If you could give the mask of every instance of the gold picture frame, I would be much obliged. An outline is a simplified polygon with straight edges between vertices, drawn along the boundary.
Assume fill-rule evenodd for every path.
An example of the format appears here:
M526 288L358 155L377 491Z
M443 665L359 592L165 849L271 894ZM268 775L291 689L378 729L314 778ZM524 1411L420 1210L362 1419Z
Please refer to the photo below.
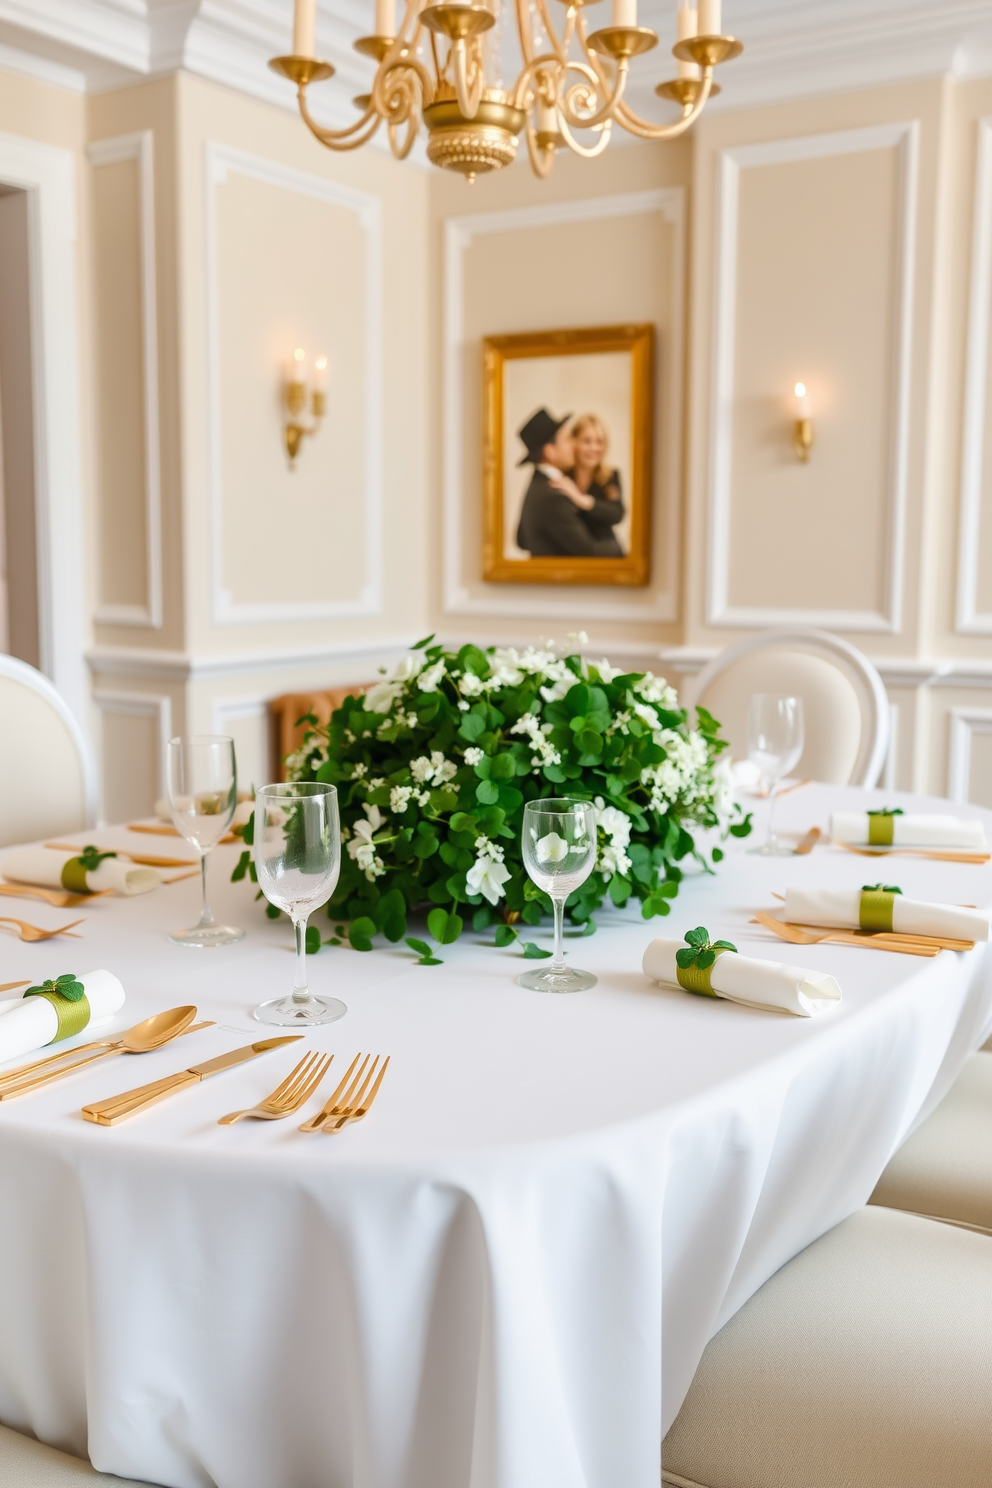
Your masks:
M492 336L483 339L483 503L483 577L487 582L552 584L645 586L650 582L653 439L654 326L648 323ZM627 504L614 546L621 548L620 556L532 555L516 546L517 524L534 466L519 465L525 449L516 432L536 410L547 405L556 421L568 412L572 418L591 412L602 418L600 404L605 402L612 412L609 452L615 448L621 456L614 467L622 477L622 498ZM550 407L557 393L580 405L573 408ZM549 397L539 396L545 383Z

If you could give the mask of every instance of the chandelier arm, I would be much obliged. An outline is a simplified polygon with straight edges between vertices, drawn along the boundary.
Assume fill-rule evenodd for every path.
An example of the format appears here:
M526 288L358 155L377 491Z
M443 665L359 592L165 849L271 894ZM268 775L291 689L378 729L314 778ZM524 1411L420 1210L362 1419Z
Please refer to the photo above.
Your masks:
M582 91L582 84L574 84L563 97L559 105L559 114L574 128L594 128L602 125L614 117L625 93L629 72L629 59L621 56L617 63L617 79L612 93L595 113L587 117L577 115L571 101L573 93Z
M513 95L513 107L524 110L528 108L528 96L532 94L533 87L537 80L538 73L558 65L558 58L547 54L542 56L537 56L522 70L517 79Z
M529 23L529 12L527 8L527 0L514 0L514 7L517 31L525 66L529 66L534 62L535 52L533 37Z
M711 68L703 68L703 86L698 97L692 106L684 110L682 118L669 125L653 125L639 117L625 102L621 102L616 115L618 123L628 132L639 138L649 140L665 140L677 138L687 131L699 116L709 96L713 79Z
M562 39L559 43L545 0L537 0L537 6L538 14L546 32L550 44L555 54L561 62L565 61L574 20L575 9L573 5L569 4L566 10L565 26Z
M458 39L453 44L449 55L453 60L454 82L457 102L462 113L466 119L474 119L478 111L484 85L484 68L478 56L469 58L464 40ZM475 63L473 72L470 68L470 61Z
M421 108L429 106L434 100L434 86L429 73L419 59L409 53L405 45L397 37L392 47L382 60L376 74L372 90L372 107L385 121L400 124L408 118L415 104L415 80L420 84Z
M390 148L392 154L397 161L403 161L408 157L417 136L419 129L420 120L418 115L411 111L406 120L406 134L404 139L400 140L399 135L399 125L390 120L387 125Z
M535 132L528 123L526 130L527 146L531 165L535 175L542 179L549 175L554 163L555 151L553 147L538 145Z
M360 119L343 130L335 131L320 126L310 112L307 105L304 86L299 86L298 91L298 103L300 114L309 130L319 142L331 149L344 150L355 148L359 144L364 144L375 132L380 121L371 102ZM367 126L370 126L366 135L358 141L352 138Z
M601 133L600 138L594 146L584 146L575 139L565 119L559 116L559 128L569 149L582 158L591 159L603 153L609 142L613 120L607 120L605 124L600 126Z

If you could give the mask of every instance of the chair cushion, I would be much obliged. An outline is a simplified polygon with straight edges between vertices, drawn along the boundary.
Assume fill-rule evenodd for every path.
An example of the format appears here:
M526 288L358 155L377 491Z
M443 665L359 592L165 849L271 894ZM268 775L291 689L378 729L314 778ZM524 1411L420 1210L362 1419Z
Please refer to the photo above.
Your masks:
M662 1444L663 1483L702 1488L986 1488L992 1481L992 1239L891 1209L875 1207L860 1211L804 1250L772 1277L709 1342L681 1410Z
M96 1471L89 1463L50 1447L5 1426L0 1426L0 1482L12 1488L95 1488L98 1484L110 1488L147 1488L147 1484Z
M978 1052L970 1058L948 1095L897 1152L884 1171L869 1202L981 1229L992 1236L992 1053Z

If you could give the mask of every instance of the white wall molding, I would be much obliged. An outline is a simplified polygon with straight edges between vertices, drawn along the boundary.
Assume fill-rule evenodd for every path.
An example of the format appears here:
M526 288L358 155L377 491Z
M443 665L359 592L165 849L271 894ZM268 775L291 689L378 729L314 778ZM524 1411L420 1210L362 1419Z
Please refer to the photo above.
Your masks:
M947 795L950 800L956 802L967 802L969 797L972 742L975 734L992 734L992 709L968 708L953 708L949 710L950 724L950 733L948 763Z
M978 559L982 517L981 504L984 467L987 453L985 418L990 349L990 314L992 310L992 117L978 120L974 200L963 435L956 615L956 631L966 634L992 634L992 612L977 610Z
M163 625L161 502L157 288L155 242L154 159L153 131L147 130L94 142L87 147L87 157L94 168L132 160L137 161L138 177L144 439L144 476L146 599L145 605L101 603L94 613L94 623L159 628Z
M351 618L379 615L382 601L382 505L384 400L382 331L383 255L382 203L378 197L212 141L205 144L206 314L208 386L208 475L211 543L211 610L213 623L222 625ZM366 236L365 325L366 329L365 418L365 579L357 600L298 603L235 603L224 588L222 561L223 530L219 299L219 269L217 253L217 189L232 172L354 212Z
M83 555L76 286L76 197L74 157L71 152L10 135L0 133L0 182L27 191L36 520L40 651L41 669L49 676L83 727L88 732L87 678L83 656L87 634L83 606Z
M714 319L712 353L707 551L707 624L720 627L765 628L776 626L813 625L838 631L899 632L901 622L913 319L918 144L919 126L915 121L811 136L768 141L721 151L718 156ZM896 279L897 312L893 356L895 372L891 391L887 507L887 564L883 607L878 611L832 610L730 606L729 581L733 412L739 189L743 169L884 149L897 149L900 159L897 242L899 251Z
M540 619L574 619L578 604L584 619L638 622L672 622L678 617L678 541L682 467L685 268L685 192L680 186L646 191L448 218L444 230L443 381L443 606L445 614L512 617L524 614ZM463 372L464 354L464 255L475 237L482 235L658 212L674 229L675 247L672 280L672 322L668 334L660 340L664 361L659 373L665 401L668 442L666 470L668 529L665 534L665 572L660 582L644 590L624 590L624 598L590 598L588 590L550 599L538 586L490 584L485 594L472 594L462 572L464 530L462 473L464 416Z
M106 715L117 715L150 718L156 722L159 747L157 765L157 788L159 797L165 794L165 759L167 745L172 733L171 716L171 699L165 695L110 689L96 688L93 693L93 700L102 721Z
M247 651L228 654L202 655L140 647L93 646L85 655L92 672L97 675L198 682L229 679L256 673L310 669L323 665L339 668L351 660L366 669L388 664L409 649L420 636L412 633L363 640L331 642L312 648L302 647Z

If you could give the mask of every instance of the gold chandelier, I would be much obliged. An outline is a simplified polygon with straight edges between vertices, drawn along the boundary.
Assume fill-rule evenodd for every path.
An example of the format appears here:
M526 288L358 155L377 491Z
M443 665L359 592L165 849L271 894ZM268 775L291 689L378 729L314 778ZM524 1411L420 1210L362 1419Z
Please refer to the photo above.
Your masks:
M678 0L676 56L679 75L656 86L656 94L681 106L681 117L665 126L639 118L626 100L631 59L654 48L660 39L653 30L637 25L637 0L612 0L612 25L589 32L584 9L596 0L565 0L560 35L553 27L547 0L511 0L523 65L511 89L503 86L499 57L506 0L473 3L406 1L402 22L396 26L396 0L375 0L375 34L356 40L354 49L378 63L371 92L353 99L361 117L340 131L320 127L309 111L306 94L309 84L332 77L334 67L315 56L316 0L295 0L293 54L272 59L269 66L296 84L300 113L313 135L330 150L351 150L366 144L384 123L393 155L402 161L409 154L422 121L428 133L427 154L432 163L468 178L512 164L523 132L534 172L546 177L561 146L587 159L599 155L608 145L613 123L643 140L670 140L686 132L718 89L713 80L714 67L741 54L742 43L721 32L721 0L693 0ZM582 143L575 131L591 131L592 143Z

